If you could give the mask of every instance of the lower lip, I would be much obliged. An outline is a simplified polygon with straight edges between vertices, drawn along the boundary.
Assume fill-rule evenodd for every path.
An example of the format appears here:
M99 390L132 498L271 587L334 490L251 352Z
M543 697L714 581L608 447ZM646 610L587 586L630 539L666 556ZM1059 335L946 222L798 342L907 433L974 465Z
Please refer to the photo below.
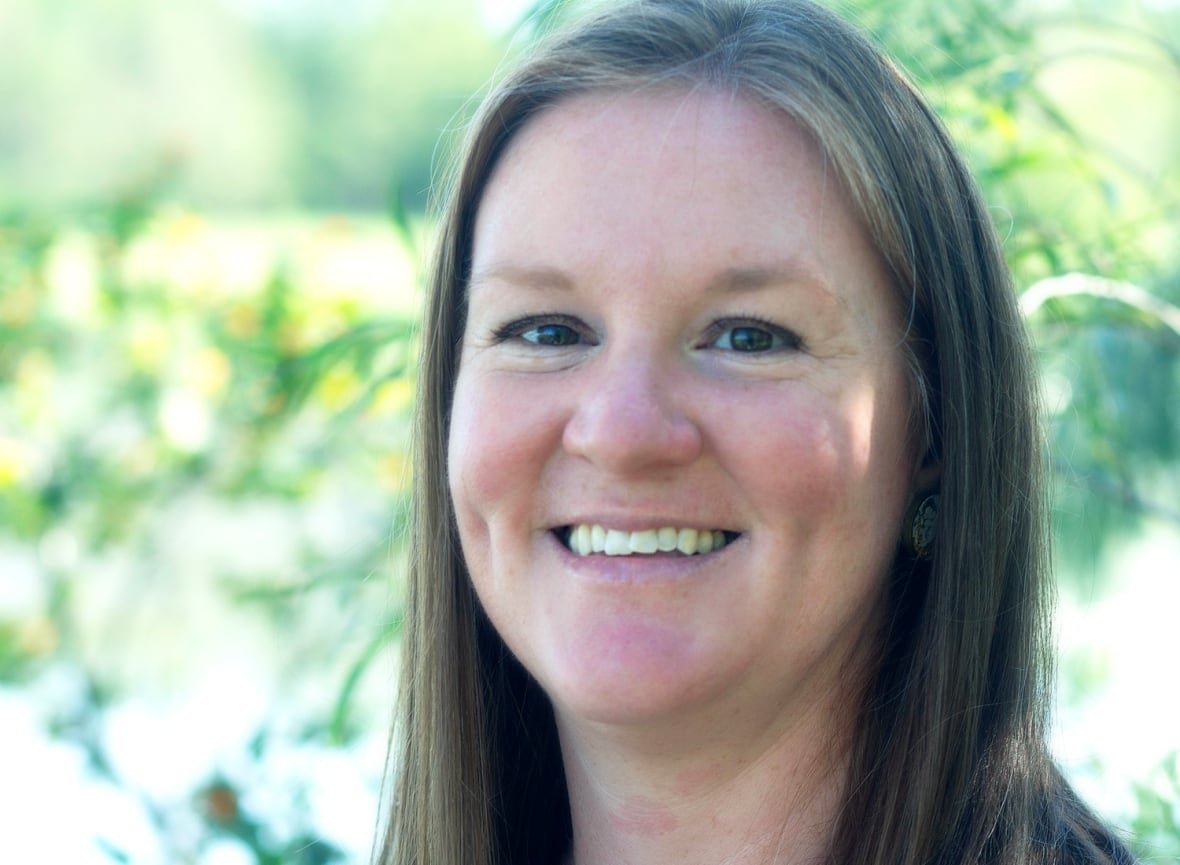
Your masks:
M671 553L637 554L626 556L608 556L604 554L576 555L552 532L547 532L549 542L555 546L564 566L580 578L597 582L623 584L645 584L665 582L681 582L699 576L725 561L733 548L744 541L744 535L740 535L721 549L706 553L689 556Z

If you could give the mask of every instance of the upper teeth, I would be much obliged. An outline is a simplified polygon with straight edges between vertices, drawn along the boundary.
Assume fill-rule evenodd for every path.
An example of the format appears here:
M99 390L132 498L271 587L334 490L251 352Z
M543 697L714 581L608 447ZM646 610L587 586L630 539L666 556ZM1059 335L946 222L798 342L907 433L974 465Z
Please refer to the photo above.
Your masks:
M600 525L580 524L570 528L567 544L575 554L583 556L597 553L612 556L678 551L686 555L705 553L725 546L727 539L724 531L667 527L634 532L608 529Z

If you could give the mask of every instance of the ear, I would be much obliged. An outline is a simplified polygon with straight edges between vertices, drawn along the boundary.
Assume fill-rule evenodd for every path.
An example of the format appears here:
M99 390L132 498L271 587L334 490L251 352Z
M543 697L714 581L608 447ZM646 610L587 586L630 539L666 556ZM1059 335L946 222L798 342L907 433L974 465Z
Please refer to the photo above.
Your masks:
M928 449L923 454L921 462L915 468L912 483L912 487L915 493L936 491L941 478L941 462L934 457Z

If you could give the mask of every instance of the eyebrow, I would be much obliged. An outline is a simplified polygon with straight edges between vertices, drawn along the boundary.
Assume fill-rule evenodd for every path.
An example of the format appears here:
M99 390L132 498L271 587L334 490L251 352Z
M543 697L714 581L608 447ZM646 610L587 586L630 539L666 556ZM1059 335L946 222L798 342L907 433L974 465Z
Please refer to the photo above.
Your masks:
M566 272L557 267L541 265L535 266L526 266L507 263L495 263L472 273L468 282L469 290L487 282L502 282L527 288L546 289L557 289L563 291L571 291L575 286L575 280Z
M739 294L777 286L805 286L838 305L845 306L847 301L833 289L826 280L802 263L791 262L783 265L728 268L721 271L710 280L706 288L709 293Z
M799 262L791 262L779 265L724 268L713 276L704 287L708 294L741 294L778 286L807 286L824 298L841 306L846 306L846 300L831 288L829 284L809 267ZM488 282L501 282L530 289L572 291L578 283L571 275L558 267L546 265L520 265L509 263L494 263L471 274L469 281L469 290Z

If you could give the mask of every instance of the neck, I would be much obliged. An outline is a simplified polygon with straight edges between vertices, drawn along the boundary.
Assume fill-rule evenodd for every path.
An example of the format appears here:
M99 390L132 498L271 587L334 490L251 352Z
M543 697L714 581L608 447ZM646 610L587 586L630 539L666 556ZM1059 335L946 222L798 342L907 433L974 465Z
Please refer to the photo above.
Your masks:
M845 792L850 736L832 734L834 713L815 709L790 722L755 731L741 724L699 726L694 730L683 718L665 728L627 729L559 719L574 830L573 865L813 865L827 860L833 823Z

